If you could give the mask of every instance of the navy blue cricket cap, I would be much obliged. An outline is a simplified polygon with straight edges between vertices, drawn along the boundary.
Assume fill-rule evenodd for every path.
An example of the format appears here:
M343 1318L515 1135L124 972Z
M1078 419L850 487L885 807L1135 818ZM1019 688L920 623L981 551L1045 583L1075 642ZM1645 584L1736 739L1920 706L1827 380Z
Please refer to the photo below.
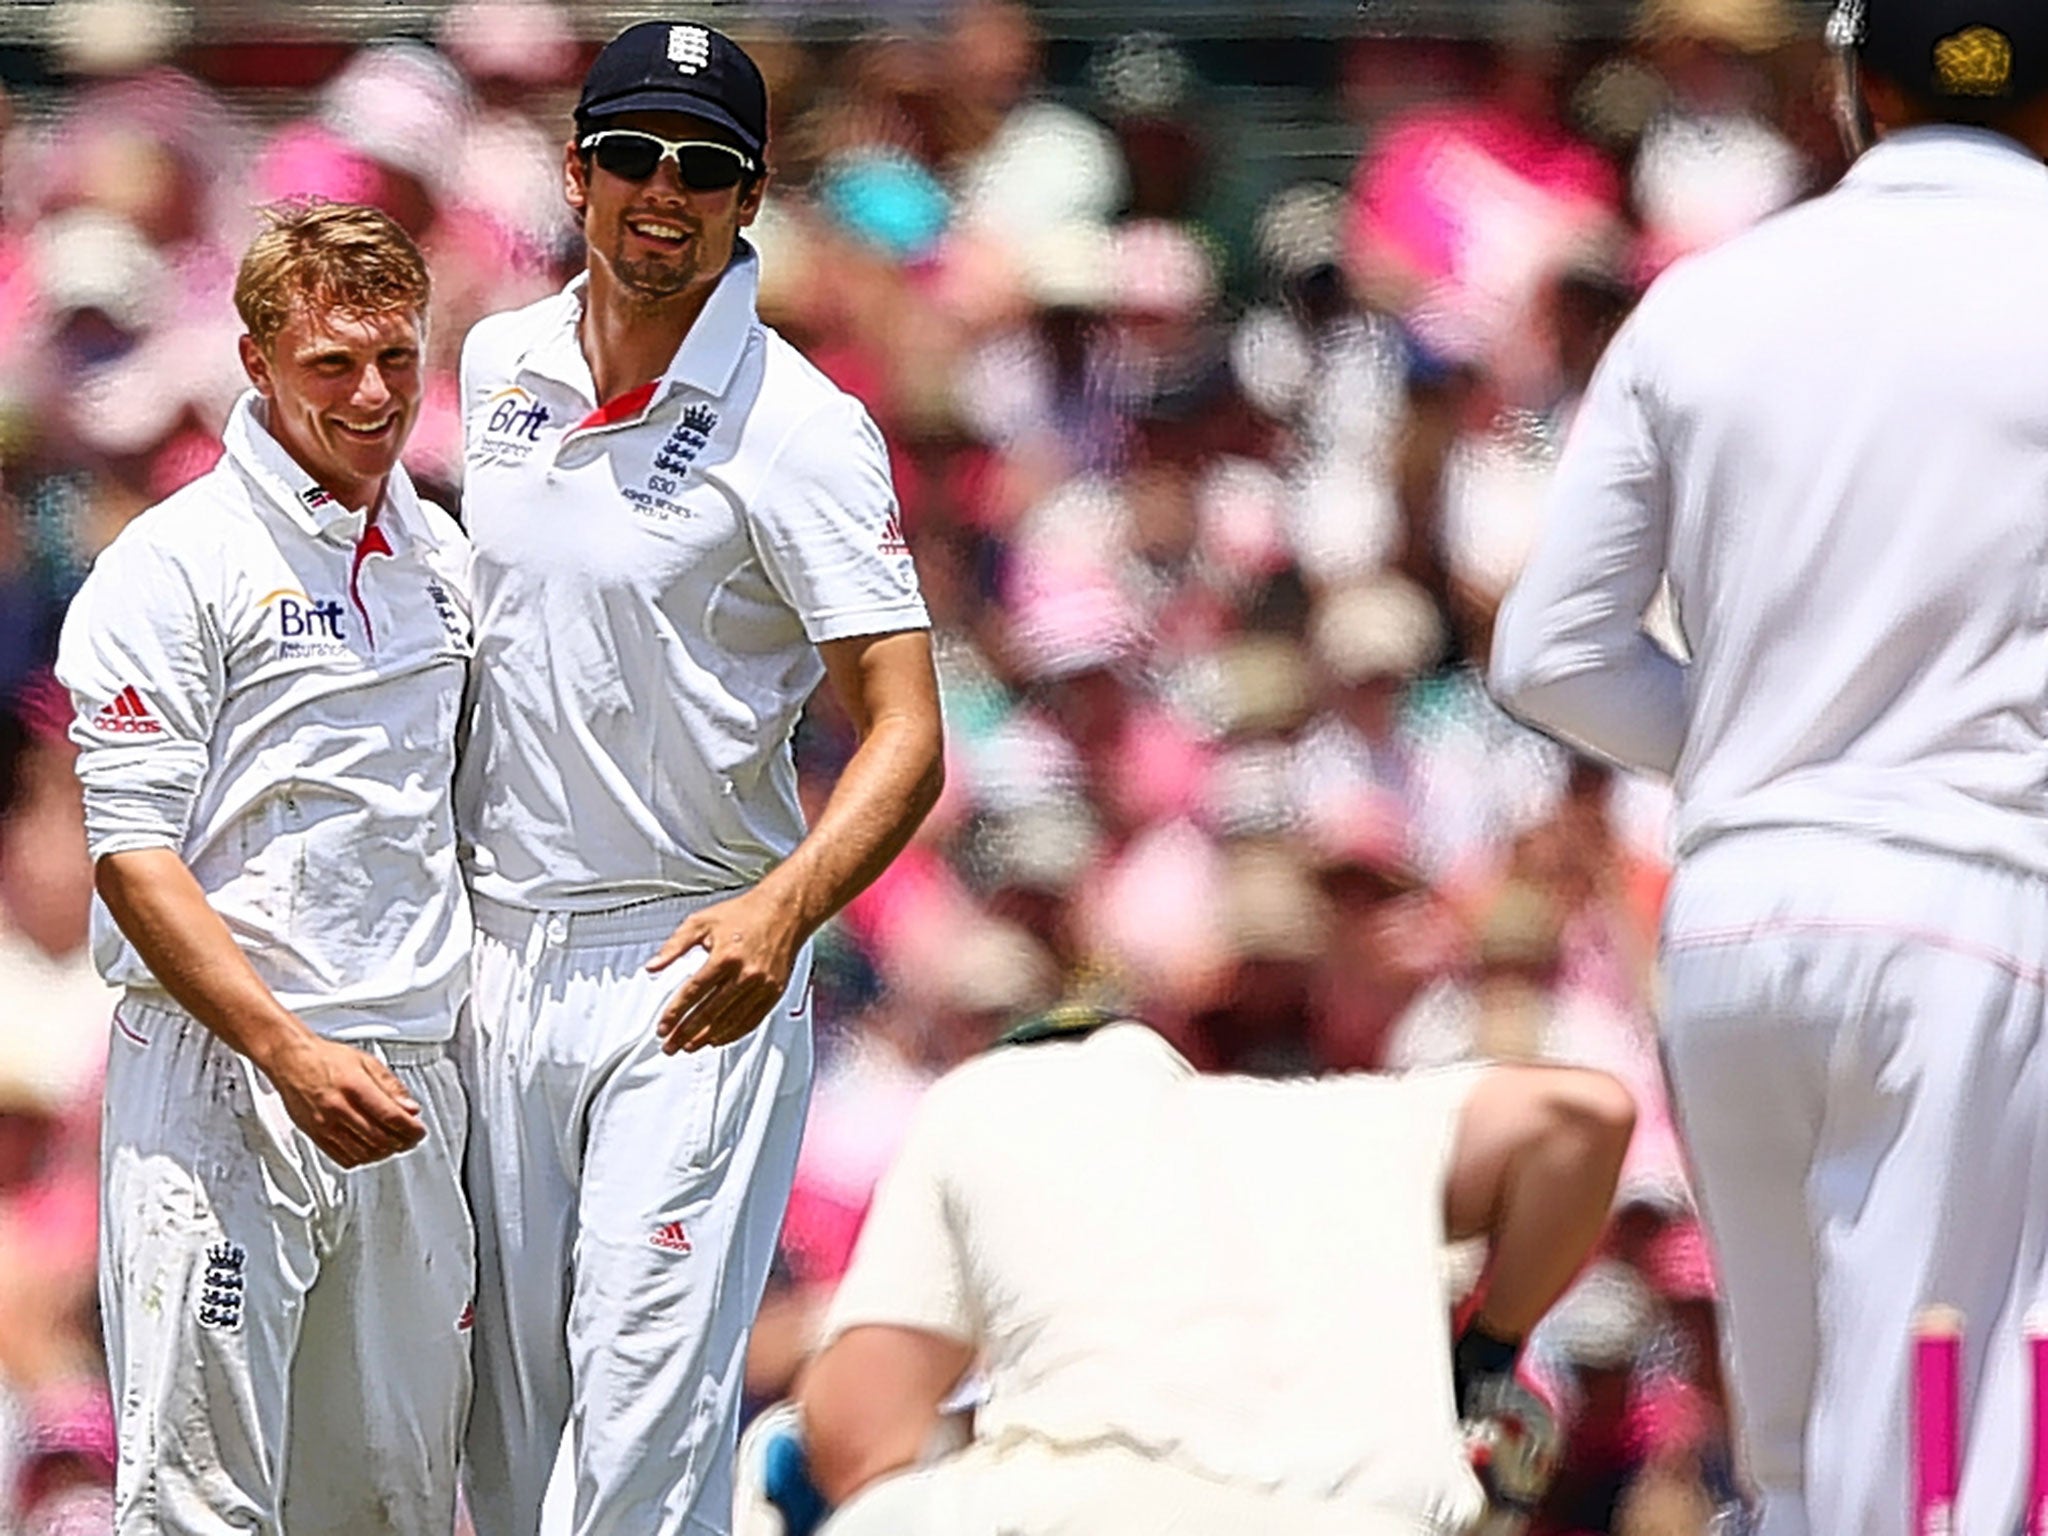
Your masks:
M632 25L603 47L586 74L574 117L579 137L610 117L637 111L670 111L688 114L727 127L758 163L762 158L767 136L767 89L759 68L738 44L714 28L686 22L650 21Z
M1850 26L1860 19L1859 49L1865 65L1912 93L1933 102L1980 103L1987 106L2024 101L2048 89L2048 5L2041 0L1860 0L1849 0Z

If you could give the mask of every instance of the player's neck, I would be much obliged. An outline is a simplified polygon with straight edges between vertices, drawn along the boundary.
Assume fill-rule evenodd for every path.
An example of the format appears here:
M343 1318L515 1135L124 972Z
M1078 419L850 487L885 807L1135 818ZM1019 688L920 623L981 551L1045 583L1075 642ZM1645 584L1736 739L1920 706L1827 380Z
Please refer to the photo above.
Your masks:
M600 264L592 263L578 336L600 404L664 375L708 301L717 279L656 302L644 300L611 277Z

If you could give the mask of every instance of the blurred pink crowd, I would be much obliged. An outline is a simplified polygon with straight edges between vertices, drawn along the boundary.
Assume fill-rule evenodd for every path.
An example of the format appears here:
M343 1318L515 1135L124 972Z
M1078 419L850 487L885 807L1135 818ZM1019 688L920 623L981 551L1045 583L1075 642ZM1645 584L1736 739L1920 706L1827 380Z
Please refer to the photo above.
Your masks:
M934 619L949 738L949 789L912 849L821 938L818 1007L823 1065L784 1249L750 1374L762 1400L783 1390L916 1094L1018 1016L1066 998L1128 1008L1161 1027L1201 1066L1274 1074L1431 1065L1482 1056L1598 1064L1633 1087L1644 1111L1607 1254L1536 1339L1533 1362L1576 1428L1545 1532L1699 1531L1732 1491L1714 1344L1713 1288L1656 1062L1652 957L1663 886L1663 791L1571 757L1495 709L1482 684L1491 617L1531 541L1550 468L1604 342L1658 270L1827 184L1841 167L1817 98L1817 51L1779 0L1648 0L1624 36L1584 38L1568 4L1488 0L1475 38L1339 34L1329 112L1361 149L1346 181L1262 165L1251 206L1227 206L1248 173L1196 49L1156 31L1061 45L1062 80L1028 4L963 0L907 22L877 6L871 31L810 37L793 5L740 32L770 76L776 182L758 226L764 315L869 407L891 442L903 519ZM581 258L559 189L569 100L597 36L548 0L463 0L423 39L327 49L314 82L250 75L258 50L203 49L179 8L146 0L77 0L51 11L57 90L0 96L0 1107L0 1533L104 1530L113 1450L94 1321L96 1076L110 1004L83 950L90 885L61 701L45 671L68 592L123 523L209 466L240 377L229 288L258 203L301 193L380 204L417 237L434 273L429 399L407 459L425 493L461 507L455 360L471 322L560 286ZM796 742L803 785L815 808L852 738L821 698Z

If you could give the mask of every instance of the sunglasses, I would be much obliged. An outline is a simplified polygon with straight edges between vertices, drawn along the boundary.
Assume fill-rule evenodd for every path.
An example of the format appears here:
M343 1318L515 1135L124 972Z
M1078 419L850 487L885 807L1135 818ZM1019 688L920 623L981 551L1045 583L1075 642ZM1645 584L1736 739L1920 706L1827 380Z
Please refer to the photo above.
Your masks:
M708 141L675 141L635 129L598 130L579 141L578 147L607 173L635 183L653 177L662 161L672 160L682 186L695 191L716 191L732 187L757 170L755 162L743 152L725 144Z

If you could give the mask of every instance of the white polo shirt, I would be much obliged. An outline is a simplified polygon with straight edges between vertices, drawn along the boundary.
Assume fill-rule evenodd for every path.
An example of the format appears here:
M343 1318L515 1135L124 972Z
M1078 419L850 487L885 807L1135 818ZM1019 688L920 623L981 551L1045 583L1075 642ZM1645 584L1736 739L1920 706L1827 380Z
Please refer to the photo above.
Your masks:
M324 1036L350 1040L444 1040L466 991L470 922L457 864L451 799L456 731L470 646L466 541L449 516L416 498L403 469L394 470L373 526L322 491L264 429L253 393L235 405L217 468L131 522L102 554L68 611L57 671L72 695L91 854L160 847L177 850L277 998ZM162 990L97 900L93 912L95 958L108 981L148 994Z
M884 445L867 413L756 317L757 257L743 244L664 376L600 407L578 337L585 280L528 308L481 321L464 344L465 521L473 541L479 655L456 803L475 892L520 907L588 910L662 896L733 889L756 881L803 836L789 739L804 703L823 677L819 642L926 627L928 622L898 518Z
M896 1163L883 1179L827 1318L827 1339L864 1324L905 1326L975 1346L985 1373L988 1400L976 1410L975 1439L997 1443L1022 1437L1072 1449L1110 1443L1237 1486L1426 1518L1475 1510L1479 1499L1460 1448L1452 1403L1448 1299L1440 1270L1445 1172L1473 1072L1277 1081L1199 1075L1153 1030L1118 1023L1082 1041L1002 1048L949 1073L922 1100Z
M1515 713L1631 766L1675 775L1680 853L1730 831L1769 826L1826 826L2048 872L2048 283L2048 168L2015 142L1980 129L1922 128L1891 135L1860 159L1838 188L1674 269L1652 288L1605 358L1561 460L1546 530L1496 628L1492 687ZM1681 667L1643 635L1640 618L1666 572L1691 663Z

